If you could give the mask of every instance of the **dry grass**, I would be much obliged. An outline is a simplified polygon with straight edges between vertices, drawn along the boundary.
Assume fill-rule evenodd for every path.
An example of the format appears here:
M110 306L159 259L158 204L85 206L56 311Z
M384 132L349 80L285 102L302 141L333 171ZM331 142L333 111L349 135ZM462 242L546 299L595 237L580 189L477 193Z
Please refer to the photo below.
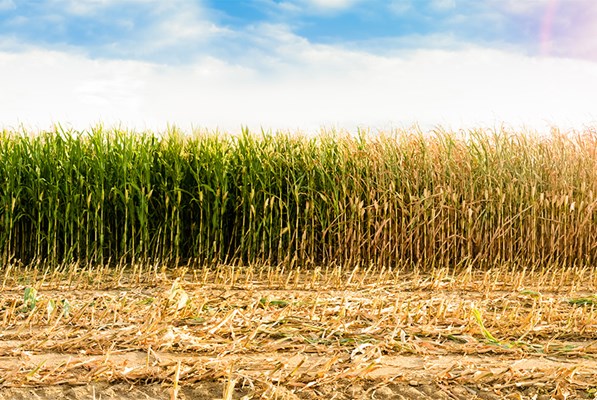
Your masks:
M374 385L413 381L443 385L464 385L500 395L529 386L543 393L594 394L597 347L597 308L591 300L596 292L597 278L590 269L574 268L529 271L504 265L487 271L438 269L431 272L374 269L343 271L339 268L302 271L273 268L242 268L225 266L209 269L162 271L155 268L105 269L85 270L73 265L60 271L6 269L0 302L0 383L5 387L82 384L99 381L138 384L158 382L170 387L174 399L181 388L212 379L223 383L222 398L236 398L241 391L249 396L288 398L315 396L334 386L341 394L356 384Z

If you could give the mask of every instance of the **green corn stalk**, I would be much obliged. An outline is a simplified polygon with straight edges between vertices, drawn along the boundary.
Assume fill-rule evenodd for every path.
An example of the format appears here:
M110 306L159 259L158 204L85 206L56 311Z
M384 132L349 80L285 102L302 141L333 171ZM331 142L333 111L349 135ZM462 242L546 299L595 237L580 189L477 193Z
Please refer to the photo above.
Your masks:
M355 137L331 130L314 137L271 132L251 133L245 128L240 136L203 132L186 135L174 128L162 135L96 127L88 132L69 131L58 126L52 131L37 133L3 131L0 137L0 249L5 265L9 260L54 265L73 262L90 264L164 261L166 265L192 260L199 263L265 264L296 267L337 264L352 268L358 265L419 265L423 267L451 267L468 264L483 266L499 261L522 264L593 265L597 257L596 238L597 136L589 132L576 139L562 136L539 138L514 132L474 130L463 136L443 131L426 134L413 130L371 135L363 130Z
M22 308L23 312L30 312L34 310L32 309L35 309L38 299L37 295L37 291L35 288L31 287L26 287L24 291L23 306Z
M482 334L490 343L497 344L501 344L501 342L497 339L485 328L483 320L481 314L479 310L475 308L472 309L472 314L480 329Z

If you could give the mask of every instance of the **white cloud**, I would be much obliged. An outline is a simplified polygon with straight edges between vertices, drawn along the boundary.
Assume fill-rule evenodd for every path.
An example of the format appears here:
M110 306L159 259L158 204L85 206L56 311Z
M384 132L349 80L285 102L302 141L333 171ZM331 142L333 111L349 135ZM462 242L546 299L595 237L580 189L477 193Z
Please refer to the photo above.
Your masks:
M272 3L278 11L294 14L328 14L347 10L364 1L365 0L287 0L280 2Z
M597 37L597 26L595 22L597 18L597 2L584 0L579 0L572 6L568 3L560 2L551 6L543 21L542 32L542 40L545 41L544 47L547 51L548 55L555 55L582 58L597 61L597 42L594 37Z
M488 0L481 5L469 0L461 0L468 2L474 12L467 14L465 22L475 18L492 25L502 25L515 23L523 27L526 37L523 44L530 51L546 56L568 57L588 60L597 61L597 41L593 39L597 36L597 26L594 22L597 18L597 2L590 0Z
M227 29L218 26L212 22L204 15L204 11L196 4L188 3L173 4L173 2L169 2L159 7L160 20L156 27L152 28L151 39L144 41L148 46L158 48L168 46L179 46L189 41L194 42L207 40L213 36L230 33Z
M535 13L542 10L551 3L555 0L527 0L523 1L519 0L489 0L488 4L490 8L496 8L509 13L523 15L527 15Z
M40 128L44 128L55 122L72 123L76 125L89 124L103 120L141 120L139 90L151 76L151 66L137 62L115 61L95 61L76 55L44 50L33 50L14 54L0 53L0 68L5 74L0 77L0 83L13 98L8 101L0 98L0 105L5 108L0 111L0 119L4 125L13 126L20 122Z
M431 7L437 10L447 10L452 9L456 7L456 0L432 0L431 3Z
M103 9L115 6L120 6L128 4L152 4L150 3L160 4L160 0L51 0L51 2L56 4L59 8L63 9L69 14L85 16L91 15Z
M412 10L413 9L412 0L393 0L388 3L388 9L392 12L399 15L405 14L407 12Z
M14 0L0 0L0 10L4 11L7 10L15 9L16 7Z
M0 101L0 125L15 126L22 122L27 126L46 128L54 121L84 129L100 121L109 124L122 123L127 127L163 129L171 122L187 129L193 125L235 131L243 124L258 128L317 130L321 126L334 126L353 130L357 126L368 126L374 129L418 124L430 128L438 123L454 129L476 126L493 126L502 123L542 128L550 124L577 127L595 122L596 114L591 97L597 90L597 68L591 62L551 58L536 58L500 51L472 48L455 51L421 50L402 56L379 56L301 41L289 36L275 46L271 59L255 59L252 64L237 65L215 58L204 58L189 66L164 66L139 62L91 60L80 55L36 50L16 54L0 53L0 87L4 88Z
M233 34L230 29L220 26L215 22L212 13L201 1L173 0L164 1L158 0L50 0L53 9L60 9L61 13L49 14L57 20L51 25L65 27L78 17L95 18L96 24L89 24L100 32L100 28L109 31L100 40L100 44L83 45L84 49L90 53L120 58L136 58L177 61L191 59L213 39Z
M306 2L314 6L319 8L330 9L345 9L353 6L359 0L307 0Z

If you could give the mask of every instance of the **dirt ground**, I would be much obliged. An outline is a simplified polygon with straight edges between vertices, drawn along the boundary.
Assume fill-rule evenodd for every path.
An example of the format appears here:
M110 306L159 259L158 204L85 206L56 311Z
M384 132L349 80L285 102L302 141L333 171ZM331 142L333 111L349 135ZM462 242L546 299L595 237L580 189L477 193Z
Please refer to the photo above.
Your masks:
M73 269L44 274L29 270L10 269L5 272L0 300L0 399L321 399L596 399L597 387L597 314L594 274L584 269L530 271L502 268L478 273L471 270L416 272L377 270L286 272L274 269L241 269L223 266L213 269L161 271L138 268L81 270Z
M261 398L306 399L326 398L347 399L479 399L524 398L535 399L592 398L590 391L580 391L557 385L558 376L553 374L554 369L572 369L581 367L588 374L592 374L597 366L595 362L578 363L573 360L522 359L518 360L507 359L495 360L490 357L465 356L421 357L410 356L384 357L377 361L377 367L364 377L348 376L327 383L314 385L310 391L307 387L310 383L317 382L317 378L310 380L301 380L285 385L255 385L264 371L272 371L280 360L288 360L288 365L296 366L293 355L281 353L252 357L245 357L236 364L238 377L231 398ZM60 384L45 385L41 382L20 387L5 387L0 390L0 399L168 399L173 397L173 386L171 382L154 382L150 379L132 380L126 383L123 379L89 382L87 369L82 369L79 379L68 379ZM222 399L229 382L225 379L205 379L186 384L180 382L177 395L181 399ZM142 354L128 354L114 359L110 365L113 369L142 368ZM440 377L447 370L453 370L455 364L463 371L469 372L470 378L460 379L464 383ZM510 367L515 375L529 374L529 379L511 382L497 378L500 373L508 373ZM490 375L502 383L494 385L478 384L474 382L481 374ZM61 357L45 354L44 359L53 359L53 363L46 363L47 367L57 368ZM326 358L310 357L308 365L327 362ZM200 361L189 356L185 361L186 365ZM92 357L85 362L94 363ZM553 380L545 380L546 376L551 376ZM205 359L205 364L213 360Z

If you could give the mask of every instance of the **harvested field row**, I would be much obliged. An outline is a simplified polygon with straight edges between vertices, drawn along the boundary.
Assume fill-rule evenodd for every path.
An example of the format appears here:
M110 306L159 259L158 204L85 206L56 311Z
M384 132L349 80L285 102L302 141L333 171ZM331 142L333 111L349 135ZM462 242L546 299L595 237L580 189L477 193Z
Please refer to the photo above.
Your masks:
M528 271L503 266L488 271L439 269L427 272L376 269L285 271L278 268L241 268L229 266L191 270L181 268L167 272L154 269L80 269L76 265L44 274L37 269L6 270L0 302L0 399L43 390L67 390L72 398L83 398L94 390L130 387L129 398L139 398L141 392L151 398L198 398L200 390L206 398L373 398L500 398L515 394L521 398L592 398L596 390L597 347L596 280L590 269L576 268Z

